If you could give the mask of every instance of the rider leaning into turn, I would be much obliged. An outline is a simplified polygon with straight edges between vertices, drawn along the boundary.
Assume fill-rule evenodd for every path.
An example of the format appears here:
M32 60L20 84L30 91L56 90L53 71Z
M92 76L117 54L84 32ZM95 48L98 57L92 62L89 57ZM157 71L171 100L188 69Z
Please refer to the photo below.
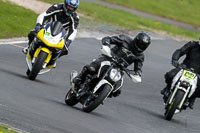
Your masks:
M102 44L110 47L111 44L115 46L110 50L115 54L115 55L122 58L131 65L133 62L134 64L134 70L130 70L130 73L133 75L138 76L141 78L143 62L144 62L144 53L143 53L145 50L149 45L151 41L150 37L147 33L143 32L139 32L134 39L132 39L129 37L125 35L122 35L110 37L104 37L102 40ZM88 73L92 75L96 73L97 73L98 70L100 66L101 62L107 60L105 56L101 56L101 57L94 61L89 65L87 65L83 67L81 72L78 76L73 79L73 83L76 85L77 85L84 81ZM117 89L119 90L114 90L112 96L116 97L117 96L121 94L121 89Z
M166 98L167 100L169 90L171 87L172 80L174 77L180 70L179 66L186 66L186 68L190 68L194 69L194 72L198 74L200 74L200 42L198 41L191 41L187 43L184 46L179 49L177 49L174 53L172 57L172 63L176 68L173 69L165 74L165 81L167 85L161 92L164 96L164 100L166 103ZM193 109L193 105L196 98L196 97L200 97L200 85L199 80L198 78L197 88L194 94L193 94L189 100L189 106L192 110ZM184 55L186 55L185 59L184 59L182 64L179 64L178 59Z
M66 29L68 31L66 35L65 36L65 45L63 49L62 50L58 50L53 54L53 58L52 59L49 63L48 65L54 65L55 68L55 62L57 58L63 55L67 55L68 53L68 48L72 42L75 38L77 33L77 29L79 22L79 17L76 12L77 9L79 5L79 0L64 0L64 3L62 4L55 4L50 7L46 12L44 12L38 16L37 21L37 23L35 29L31 31L30 32L28 35L29 42L27 47L22 50L22 52L26 54L31 43L34 39L36 35L42 27L44 25L48 22L58 21L62 23L65 30Z

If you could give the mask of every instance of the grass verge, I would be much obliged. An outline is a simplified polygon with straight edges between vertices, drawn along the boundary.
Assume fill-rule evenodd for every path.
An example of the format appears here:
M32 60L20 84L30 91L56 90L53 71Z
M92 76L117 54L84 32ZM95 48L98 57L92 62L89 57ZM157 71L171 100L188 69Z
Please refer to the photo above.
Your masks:
M27 36L28 32L32 29L34 28L37 16L38 15L33 12L24 8L8 2L4 2L1 0L0 1L0 38L7 38L16 37Z
M135 9L150 13L169 18L187 23L197 26L200 26L199 19L200 21L200 14L199 16L200 8L200 1L198 0L125 0L127 1L121 0L102 0L100 1L104 1L116 4L121 5L126 7Z
M17 132L13 129L9 127L2 125L0 125L0 133L19 133Z
M88 16L90 16L94 18L94 20L96 20L104 22L125 28L129 29L130 30L145 30L153 32L165 32L173 36L180 36L192 38L198 38L199 34L198 32L192 32L188 30L183 29L167 24L154 20L143 18L137 16L125 11L121 10L108 8L104 6L97 4L85 2L81 1L80 6L77 11ZM43 1L51 3L56 3L56 2L60 3L63 1L61 0L53 0L55 1L49 0L41 0Z

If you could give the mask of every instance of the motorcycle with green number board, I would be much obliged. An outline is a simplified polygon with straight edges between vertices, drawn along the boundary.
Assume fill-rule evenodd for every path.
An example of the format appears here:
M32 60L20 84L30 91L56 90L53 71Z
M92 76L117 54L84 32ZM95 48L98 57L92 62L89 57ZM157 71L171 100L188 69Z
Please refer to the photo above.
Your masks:
M179 113L183 110L184 110L189 106L187 106L189 103L189 99L193 94L195 91L197 87L197 83L199 75L193 72L193 69L186 69L182 68L176 75L173 79L170 90L169 95L169 96L166 103L165 104L165 111L164 116L166 120L171 120L174 115Z

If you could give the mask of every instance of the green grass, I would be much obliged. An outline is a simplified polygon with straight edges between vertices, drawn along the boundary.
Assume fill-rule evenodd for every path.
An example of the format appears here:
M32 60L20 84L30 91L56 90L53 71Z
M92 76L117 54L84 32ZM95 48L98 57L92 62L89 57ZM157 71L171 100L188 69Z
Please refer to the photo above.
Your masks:
M181 36L193 38L198 38L199 34L198 32L193 32L183 29L157 21L149 19L142 18L125 11L116 9L111 9L98 4L83 2L82 0L80 3L80 7L78 8L78 12L92 17L96 20L109 23L110 24L114 24L114 25L129 29L130 30L145 30L154 32L155 30L158 31L162 32L163 31L167 33L168 34L175 36ZM56 3L56 2L60 3L62 1L60 0L53 0L55 1L49 0L43 0L43 1L52 3Z
M65 1L61 0L41 0L39 1L47 2L52 4L57 3L63 3ZM81 2L82 2L82 1L81 0Z
M32 29L34 28L36 22L37 14L31 11L19 6L17 6L8 2L4 2L1 0L0 1L0 38L7 38L14 37L27 36L28 32Z
M15 131L11 128L1 125L0 126L0 133L18 133Z
M200 21L200 0L101 0L104 1L109 2L117 4L131 8L154 14L177 20L197 26L200 26L199 19Z

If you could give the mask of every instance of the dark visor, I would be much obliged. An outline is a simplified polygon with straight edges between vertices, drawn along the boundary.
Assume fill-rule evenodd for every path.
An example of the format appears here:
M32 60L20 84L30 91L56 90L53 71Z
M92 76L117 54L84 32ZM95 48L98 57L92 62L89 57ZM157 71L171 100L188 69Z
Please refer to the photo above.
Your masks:
M68 5L66 8L67 10L74 11L75 9L75 8Z

